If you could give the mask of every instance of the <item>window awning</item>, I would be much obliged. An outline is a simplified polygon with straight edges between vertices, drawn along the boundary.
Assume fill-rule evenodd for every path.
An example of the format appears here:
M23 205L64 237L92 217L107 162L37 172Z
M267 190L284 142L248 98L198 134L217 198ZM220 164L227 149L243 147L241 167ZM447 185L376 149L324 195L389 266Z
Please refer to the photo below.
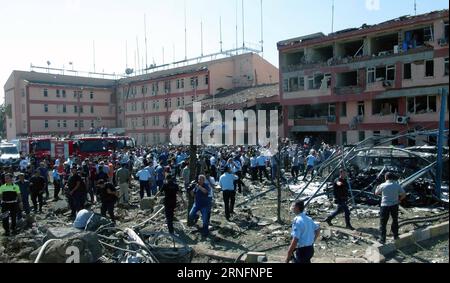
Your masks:
M329 130L327 126L295 126L291 128L291 132L297 133L300 132L329 132Z
M392 98L409 97L413 97L427 95L435 95L439 94L440 89L444 88L448 91L449 88L447 84L447 86L437 86L425 87L409 89L404 89L387 91L382 94L375 97L374 99L387 99Z

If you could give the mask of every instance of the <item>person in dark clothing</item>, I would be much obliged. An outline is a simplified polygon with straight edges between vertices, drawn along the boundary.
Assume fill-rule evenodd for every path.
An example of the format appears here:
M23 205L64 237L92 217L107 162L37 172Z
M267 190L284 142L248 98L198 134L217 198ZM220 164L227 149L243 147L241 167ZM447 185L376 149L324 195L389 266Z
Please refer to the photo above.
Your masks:
M350 222L350 211L347 204L348 200L349 187L348 185L347 174L344 169L340 169L340 176L334 182L333 187L334 197L337 208L331 215L327 217L325 221L329 226L333 226L332 221L335 217L341 213L344 213L345 217L346 229L354 230Z
M106 213L107 211L113 223L115 223L114 208L115 204L118 199L119 195L119 193L113 185L113 184L103 181L105 180L100 180L97 185L98 187L98 193L100 194L101 204L102 202L101 209L101 215L106 218Z
M33 177L30 178L30 192L31 198L33 205L33 209L36 214L38 210L38 203L39 205L39 212L42 212L43 200L43 194L45 190L45 186L46 182L44 178L43 178L38 170L36 170Z
M174 180L173 176L169 175L168 177L167 175L167 183L163 185L162 190L164 194L164 202L165 212L168 229L170 234L174 234L173 219L174 221L174 212L176 207L177 201L177 195L180 191L180 189L178 185L174 182Z
M86 196L85 188L83 188L83 182L81 176L78 175L77 167L73 166L71 170L71 175L68 180L67 184L68 192L68 197L69 205L71 209L71 217L75 219L77 212L83 209L84 205L84 201Z
M42 162L41 161L40 166L38 169L40 173L40 175L44 178L45 182L45 188L44 186L45 193L46 195L45 200L49 199L48 181L48 170L44 162Z
M0 188L0 192L2 220L3 227L5 231L5 236L10 236L9 218L11 218L11 228L14 235L16 232L16 219L18 208L23 210L21 198L20 188L12 182L13 176L10 174L5 174L5 182Z
M31 210L30 207L29 201L30 189L30 183L29 181L25 179L25 175L23 173L19 173L19 179L16 183L20 190L22 198L23 209L26 215L29 215ZM18 218L21 219L22 217L22 213L19 213Z

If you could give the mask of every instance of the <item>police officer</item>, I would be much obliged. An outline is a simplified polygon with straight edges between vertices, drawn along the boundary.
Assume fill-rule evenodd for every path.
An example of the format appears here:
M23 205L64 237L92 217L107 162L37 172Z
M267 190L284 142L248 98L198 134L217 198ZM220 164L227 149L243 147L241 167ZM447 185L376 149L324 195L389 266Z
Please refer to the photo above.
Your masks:
M14 235L16 232L16 219L18 208L21 210L23 209L21 195L19 186L13 184L13 178L12 174L5 174L5 183L0 188L0 195L2 207L1 211L2 213L2 221L3 227L5 231L5 236L10 236L10 229L9 218L11 218L11 228Z
M305 206L303 201L298 201L292 206L292 211L297 215L294 220L292 226L292 240L287 254L286 263L289 263L293 258L295 263L311 263L311 259L314 255L314 243L320 234L320 226L315 223L304 211Z
M333 226L332 221L336 216L343 212L344 212L345 218L346 228L350 230L354 230L350 222L350 211L347 204L349 188L347 178L347 174L344 169L340 169L340 176L334 182L333 189L335 201L337 205L337 209L325 220L329 226Z

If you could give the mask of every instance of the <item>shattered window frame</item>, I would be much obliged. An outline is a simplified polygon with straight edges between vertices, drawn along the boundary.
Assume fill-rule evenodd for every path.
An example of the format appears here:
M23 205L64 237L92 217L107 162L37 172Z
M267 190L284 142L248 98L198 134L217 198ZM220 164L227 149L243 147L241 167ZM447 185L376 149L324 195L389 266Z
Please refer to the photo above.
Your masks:
M372 84L376 82L376 68L374 67L370 67L368 68L367 69L367 84Z

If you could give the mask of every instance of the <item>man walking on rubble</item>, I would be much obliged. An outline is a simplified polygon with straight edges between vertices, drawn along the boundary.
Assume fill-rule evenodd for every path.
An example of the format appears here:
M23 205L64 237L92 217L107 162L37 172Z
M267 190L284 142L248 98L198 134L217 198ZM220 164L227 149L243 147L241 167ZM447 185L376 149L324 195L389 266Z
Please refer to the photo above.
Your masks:
M129 189L131 180L130 177L130 171L126 168L127 164L126 162L122 161L121 166L122 167L118 169L116 173L116 181L119 185L120 192L119 193L119 204L124 205L122 204L128 205L129 199Z
M386 228L390 215L392 218L392 224L391 228L395 241L399 238L398 215L399 207L399 203L406 198L406 194L403 188L395 181L395 177L392 173L388 172L385 176L386 182L377 187L375 194L382 196L380 211L380 237L379 241L383 244L386 242Z
M345 217L346 228L350 230L354 230L350 222L350 211L347 204L348 201L349 189L346 170L344 169L340 169L340 174L338 178L334 181L333 186L333 190L335 202L337 208L331 215L326 218L325 222L327 222L329 226L333 226L332 221L336 216L343 212Z
M234 213L234 208L236 192L235 190L234 183L239 178L235 175L231 173L231 168L227 166L226 172L221 176L219 180L219 184L223 193L223 198L225 211L225 215L227 220L230 221L230 215Z
M212 188L205 182L206 178L205 175L199 175L197 184L194 189L195 198L195 202L189 215L190 220L195 222L195 220L199 211L201 212L203 225L201 233L203 237L207 237L209 233L209 222L210 218L209 214L211 205L209 202L210 200L209 195Z
M179 186L176 184L172 175L168 175L167 177L167 181L168 182L163 185L162 190L164 193L164 203L165 213L168 229L170 234L174 234L174 225L173 227L174 213L176 208L177 200L177 195L180 191Z
M294 220L292 226L292 239L287 255L286 259L286 263L288 263L293 259L295 263L311 263L311 259L314 255L314 244L320 234L320 226L313 221L304 211L305 207L304 202L300 200L295 203L292 207L292 211L297 215Z
M106 213L107 211L113 223L115 223L114 208L114 206L119 196L119 192L116 191L116 189L113 184L109 182L104 183L106 182L104 180L100 180L97 185L102 205L101 206L101 215L106 218Z

